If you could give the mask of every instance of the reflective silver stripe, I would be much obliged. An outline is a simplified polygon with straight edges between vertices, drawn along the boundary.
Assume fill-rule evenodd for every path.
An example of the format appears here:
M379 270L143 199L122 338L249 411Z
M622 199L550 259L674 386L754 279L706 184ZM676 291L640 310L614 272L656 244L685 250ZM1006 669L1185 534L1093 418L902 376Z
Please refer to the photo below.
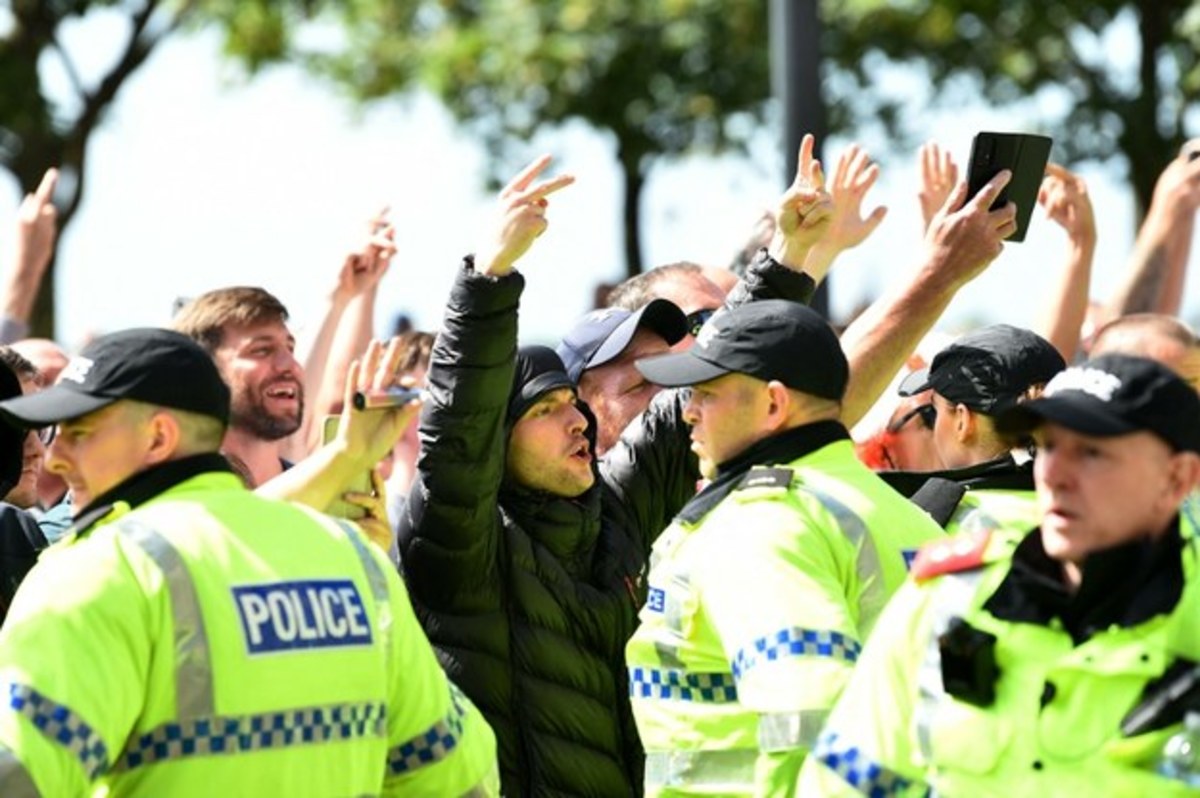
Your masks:
M977 593L984 571L977 570L961 573L951 573L940 576L933 587L935 594L928 600L932 621L924 658L917 675L919 696L914 712L919 746L927 763L932 761L931 729L933 718L939 705L946 697L942 675L938 639L947 629L951 620L964 614Z
M450 706L445 717L435 723L432 727L399 745L389 749L387 759L388 769L392 775L400 775L440 761L446 758L458 744L463 734L464 719L466 714L465 700L460 690L450 682Z
M11 751L0 745L0 794L6 798L40 798L40 795L30 775L22 764Z
M645 788L660 788L698 786L714 788L722 788L739 793L753 789L755 765L759 753L758 749L733 749L731 750L651 752L646 753Z
M181 555L165 537L139 521L127 518L116 522L117 531L138 545L155 563L163 574L171 600L174 636L176 695L176 716L180 719L210 717L215 713L214 706L210 650L197 592L191 576Z
M367 577L369 587L378 609L378 627L384 653L390 655L391 648L389 643L393 623L386 577L378 562L369 550L368 545L362 534L349 523L340 519L331 519L336 522L356 550Z
M856 573L863 589L858 601L858 626L860 633L865 636L883 608L887 600L879 556L875 543L866 526L857 514L834 497L805 485L804 489L816 497L821 504L836 520L842 532L857 550Z
M296 708L267 713L199 718L163 724L131 740L117 763L117 769L127 770L167 760L175 760L195 756L229 755L262 750L386 736L386 706L378 701Z
M759 719L758 736L759 748L765 752L787 751L797 749L811 749L815 744L823 727L829 710L805 710L795 712L762 714Z
M94 780L104 773L108 766L108 750L102 738L82 717L69 707L57 702L28 685L9 683L7 691L7 704L9 708L29 721L49 740L61 746L78 759L88 778Z

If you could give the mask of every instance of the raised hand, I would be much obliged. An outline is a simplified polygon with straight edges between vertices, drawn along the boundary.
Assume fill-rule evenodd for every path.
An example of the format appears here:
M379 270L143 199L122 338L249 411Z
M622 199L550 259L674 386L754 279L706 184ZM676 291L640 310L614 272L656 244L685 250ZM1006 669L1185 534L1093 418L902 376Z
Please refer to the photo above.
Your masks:
M548 225L546 217L549 195L574 182L575 178L570 175L563 175L539 182L533 182L551 163L551 156L543 155L526 167L499 193L500 217L494 232L477 251L476 269L484 273L498 276L510 273L515 264L528 250L535 239L545 232Z
M1064 229L1073 244L1080 247L1093 247L1097 236L1093 209L1085 181L1079 176L1057 164L1049 163L1046 169L1046 175L1039 190L1038 201L1050 218Z
M974 197L967 198L968 186L966 180L960 181L933 218L926 233L925 242L928 265L936 269L942 278L955 285L962 285L975 277L1003 251L1003 240L1016 231L1016 205L1010 202L1000 209L989 211L990 206L1012 178L1010 170L1002 170L985 185Z
M949 151L943 151L936 142L929 141L919 148L919 157L920 188L918 192L925 228L927 230L937 212L945 205L946 201L958 182L958 168Z
M793 182L780 198L775 208L776 229L768 252L776 261L796 269L802 269L810 250L827 233L832 217L832 200L824 186L824 175L819 161L813 158L814 140L810 133L803 137L799 151L797 173Z
M862 203L866 194L875 183L879 175L879 166L871 162L869 155L858 144L852 144L838 159L829 189L833 204L831 218L828 231L820 245L841 251L855 247L868 237L885 218L887 210L886 206L878 206L864 219L862 215Z
M367 239L361 246L347 254L340 269L334 293L336 297L345 300L358 296L377 287L390 265L392 259L396 252L395 229L388 219L389 207L383 206L369 222Z
M400 340L393 337L385 348L379 340L371 342L362 360L352 362L347 375L343 407L337 438L339 445L363 467L373 467L389 452L415 418L420 408L420 400L414 400L401 407L385 409L357 410L353 404L353 396L356 391L368 392L385 390L400 383L396 376L400 357Z

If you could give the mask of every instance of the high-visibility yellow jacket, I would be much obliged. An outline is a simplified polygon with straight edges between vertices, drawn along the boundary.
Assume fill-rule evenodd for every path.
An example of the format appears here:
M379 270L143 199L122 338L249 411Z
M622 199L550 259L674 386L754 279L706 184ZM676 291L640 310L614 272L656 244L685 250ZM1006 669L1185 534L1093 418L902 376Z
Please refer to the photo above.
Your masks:
M7 796L322 796L487 794L496 784L494 737L476 709L447 681L411 611L403 584L385 557L354 528L288 503L265 500L245 490L234 475L209 471L185 479L135 510L119 502L101 522L51 549L24 582L0 635L0 794Z
M640 615L641 625L626 648L632 704L647 758L647 795L791 795L800 763L851 671L861 645L890 595L906 578L906 557L943 532L928 516L900 496L856 460L850 441L841 438L778 468L751 468L738 486L703 516L690 522L681 517L658 539L652 555L648 601Z
M990 602L1009 581L1016 552L1032 551L1038 532L979 528L923 551L916 579L903 586L889 606L801 774L799 794L818 796L972 796L1039 796L1069 798L1076 796L1169 796L1194 794L1182 784L1157 775L1153 769L1167 738L1181 727L1178 723L1127 737L1121 734L1122 721L1174 662L1200 661L1200 590L1194 529L1185 512L1179 528L1182 566L1164 566L1145 579L1146 591L1157 594L1170 567L1183 590L1173 607L1125 610L1147 600L1143 592L1120 602L1119 612L1139 612L1134 622L1114 622L1077 642L1057 615L1044 622L1032 617L996 617L1034 612L1006 599L1003 611ZM950 644L949 634L966 641L966 629L974 645ZM1131 576L1142 564L1132 557L1128 564ZM961 659L946 666L944 650Z

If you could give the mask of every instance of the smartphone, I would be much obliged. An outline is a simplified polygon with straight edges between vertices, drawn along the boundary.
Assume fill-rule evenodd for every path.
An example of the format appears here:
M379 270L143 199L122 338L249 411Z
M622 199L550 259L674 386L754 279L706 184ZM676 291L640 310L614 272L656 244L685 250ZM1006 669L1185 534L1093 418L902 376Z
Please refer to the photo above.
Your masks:
M329 515L350 520L355 520L364 516L366 511L362 507L346 502L339 496L330 505L326 511ZM371 469L368 469L357 476L352 483L345 488L345 492L371 493L373 489ZM323 420L322 442L326 444L336 437L340 421L340 415L329 415Z
M1000 170L1009 169L1013 177L991 206L992 210L999 209L1010 201L1017 205L1016 230L1006 241L1022 242L1025 238L1048 161L1053 139L1041 135L1014 133L980 132L973 140L968 169L968 184L969 196L974 197Z

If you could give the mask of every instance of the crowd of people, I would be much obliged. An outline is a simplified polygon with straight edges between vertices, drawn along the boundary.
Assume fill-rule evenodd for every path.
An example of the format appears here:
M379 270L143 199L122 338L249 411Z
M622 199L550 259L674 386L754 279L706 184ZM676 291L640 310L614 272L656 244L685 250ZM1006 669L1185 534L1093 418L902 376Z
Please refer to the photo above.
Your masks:
M806 306L837 258L875 232L887 209L862 210L880 169L857 145L840 155L828 179L806 135L793 179L730 269L679 261L625 281L550 347L521 345L522 258L549 229L552 201L575 181L539 157L499 191L496 222L458 269L438 329L371 341L378 287L398 247L383 211L342 266L311 345L298 357L286 306L260 286L221 286L182 304L169 327L115 331L70 354L53 341L27 338L29 310L55 246L54 171L21 203L0 314L0 795L505 795L509 796L1184 795L1200 787L1200 755L1181 761L1178 740L1200 727L1200 604L1194 507L1200 482L1200 340L1178 317L1200 191L1200 163L1182 154L1163 171L1119 289L1102 303L1088 296L1098 229L1083 179L1050 164L1037 201L1068 238L1067 260L1034 296L1045 308L1033 330L999 322L950 338L937 325L958 291L992 264L1015 229L1016 206L997 202L1011 175L1002 170L972 197L951 156L931 142L919 151L924 244L876 301L840 330Z

